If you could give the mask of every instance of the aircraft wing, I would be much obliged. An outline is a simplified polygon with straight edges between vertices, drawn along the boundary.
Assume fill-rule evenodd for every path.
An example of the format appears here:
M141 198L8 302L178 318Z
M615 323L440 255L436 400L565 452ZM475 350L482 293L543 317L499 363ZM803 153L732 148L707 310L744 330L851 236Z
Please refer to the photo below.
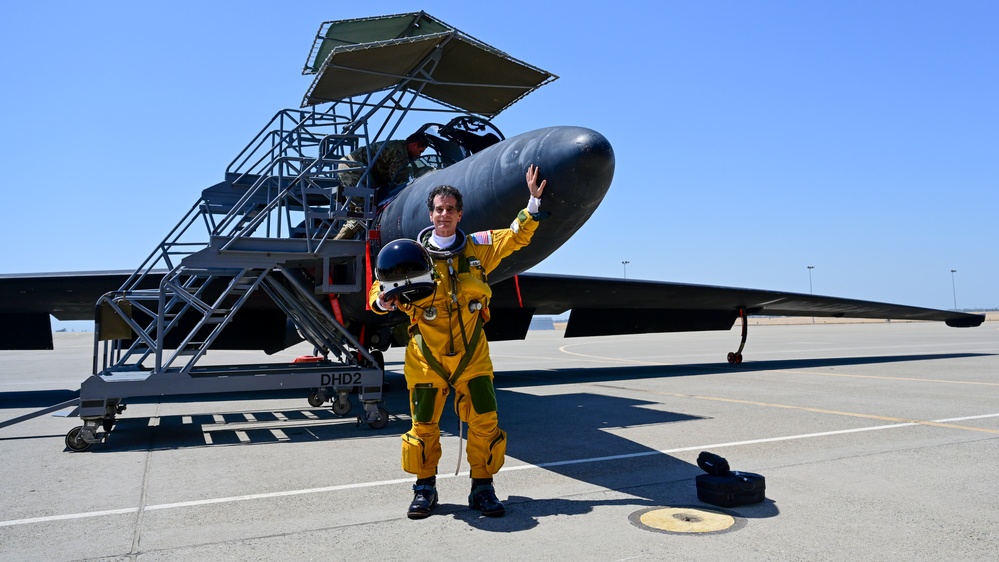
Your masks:
M534 314L556 315L572 309L564 337L731 329L741 310L750 315L855 318L942 321L953 327L974 327L984 322L984 315L806 294L664 282L528 273L493 283L492 320L486 327L491 340L524 339ZM0 349L53 349L49 314L61 320L93 320L96 300L106 292L122 285L132 271L85 272L0 275ZM150 275L147 280L150 286L157 286L160 274Z
M123 271L69 272L24 274L0 274L0 350L53 350L53 342L50 315L60 320L95 320L98 299L106 293L118 289L133 275L133 270ZM218 349L257 349L272 353L300 341L288 328L286 315L266 299L250 300L235 318L217 342ZM146 273L135 288L141 289L156 289L166 271L154 270Z
M52 349L52 337L49 316L53 316L60 320L94 320L97 300L104 294L121 286L132 275L132 270L122 271L69 272L24 274L0 274L0 349ZM149 286L154 287L159 283L160 275L149 279Z
M121 286L134 270L122 271L64 272L28 274L0 274L0 314L19 313L41 313L50 314L61 320L94 320L95 304L100 296ZM158 275L154 282L160 281Z
M560 314L571 309L564 337L731 329L742 309L748 315L885 319L941 321L952 327L971 327L980 325L985 319L984 315L806 294L689 284L546 274L522 274L494 284L491 308L500 328L509 323L510 334L498 329L490 337L497 339L512 336L521 322L508 322L509 314L522 320L529 309L535 314Z

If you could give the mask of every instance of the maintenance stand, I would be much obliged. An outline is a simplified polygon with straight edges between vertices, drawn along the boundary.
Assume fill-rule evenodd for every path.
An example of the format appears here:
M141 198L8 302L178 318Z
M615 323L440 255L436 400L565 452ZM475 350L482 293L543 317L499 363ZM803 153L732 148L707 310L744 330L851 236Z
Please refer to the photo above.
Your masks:
M223 181L204 190L197 202L120 288L101 297L96 306L93 374L81 384L78 414L84 424L69 431L64 442L71 451L82 451L107 439L127 398L307 388L313 407L331 401L334 414L345 415L351 410L350 393L364 406L357 422L380 430L390 419L382 405L384 351L389 338L355 332L338 305L339 300L370 289L372 260L378 251L376 195L370 172L379 154L379 141L395 138L404 119L412 110L459 113L445 125L430 123L419 129L433 138L432 152L407 167L410 177L457 161L473 152L460 139L472 132L502 139L502 134L478 115L495 115L500 110L479 108L483 98L502 110L534 88L496 88L510 99L487 96L467 79L457 84L453 71L489 72L481 63L483 53L504 68L524 68L541 77L541 84L555 78L464 34L423 12L322 23L302 73L316 75L300 109L279 110L227 167ZM208 350L239 347L261 349L253 334L284 325L287 336L274 352L305 339L315 352L292 363L205 365ZM334 239L347 220L360 220L366 229L357 239ZM367 166L347 156L362 147L368 147ZM340 180L344 171L361 175L353 187ZM475 77L487 89L489 78Z

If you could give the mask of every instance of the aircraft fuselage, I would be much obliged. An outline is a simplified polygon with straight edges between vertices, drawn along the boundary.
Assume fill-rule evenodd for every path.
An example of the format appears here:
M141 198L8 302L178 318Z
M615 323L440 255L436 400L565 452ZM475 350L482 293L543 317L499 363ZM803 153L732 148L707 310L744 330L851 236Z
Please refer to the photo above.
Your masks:
M609 188L614 170L614 156L609 141L598 132L585 128L564 126L540 129L518 135L489 147L449 167L431 172L416 179L385 207L378 220L383 243L397 238L415 238L420 231L430 225L427 196L434 187L444 184L455 186L463 195L463 217L459 228L467 233L507 227L525 206L530 195L525 182L525 174L529 165L534 164L540 168L540 178L547 181L541 208L548 215L542 222L530 245L506 259L490 278L498 281L527 270L543 260L570 238L594 212Z

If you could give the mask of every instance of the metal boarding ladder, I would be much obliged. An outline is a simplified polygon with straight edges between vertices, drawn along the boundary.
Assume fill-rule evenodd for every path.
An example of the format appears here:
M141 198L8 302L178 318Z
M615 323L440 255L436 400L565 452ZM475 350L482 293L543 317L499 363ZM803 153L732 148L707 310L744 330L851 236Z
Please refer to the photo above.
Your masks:
M350 118L337 116L335 103L327 112L280 110L234 160L227 172L226 181L206 189L199 201L119 290L104 297L101 303L126 324L148 348L162 350L162 345L155 345L156 336L177 327L174 318L193 308L206 314L198 327L216 323L220 329L226 325L225 309L202 302L201 293L206 285L243 267L239 262L248 260L258 267L277 266L276 262L250 258L254 252L270 253L274 248L259 244L260 238L251 238L275 211L287 213L283 227L272 232L269 224L263 229L264 243L295 235L305 239L305 247L281 248L282 254L301 252L312 255L347 218L340 202L344 198L337 179L337 164L344 159L337 155L358 144L361 136L339 132L344 128L357 129ZM354 244L351 255L322 255L324 270L336 259L340 265L352 265L355 281L349 284L332 285L326 276L320 276L317 293L354 292L363 288L359 278L363 248ZM125 302L157 320L156 325L143 327L129 320L128 310L115 306L115 302ZM170 271L157 289L148 285L158 267L164 267ZM204 223L209 240L189 238L192 226ZM298 233L291 226L290 211L300 211L303 221ZM214 248L215 257L196 259L198 264L193 267L187 262ZM223 296L238 294L241 288L234 285L223 291ZM349 194L370 199L368 189ZM134 355L143 348L133 346L126 354ZM373 219L373 203L367 201L372 213L363 219ZM225 259L224 254L239 254L237 259ZM199 268L205 270L197 276L189 273ZM155 309L148 304L153 301L160 303ZM164 366L158 357L157 368Z
M337 180L337 164L344 158L330 155L329 145L342 148L357 144L358 135L335 134L319 137L297 123L292 130L258 135L258 145L280 138L285 148L268 150L277 155L256 174L245 172L230 175L225 182L205 190L202 197L123 286L99 300L93 375L82 384L79 414L85 423L67 434L66 445L77 451L104 440L128 397L292 388L328 389L335 393L334 412L346 402L346 395L356 390L366 410L361 420L378 429L388 422L388 413L380 407L383 373L376 360L316 298L317 294L363 290L365 241L331 239L346 217L343 193ZM248 302L265 294L323 359L305 365L198 366L200 361ZM348 265L354 281L335 284L322 274L312 288L300 269L305 262L326 273L332 264ZM369 189L349 194L365 197L365 219L372 219L374 206ZM192 226L203 223L210 236L191 241ZM168 268L157 286L150 286L159 265ZM290 228L293 212L303 219L299 233ZM310 144L320 148L321 154L309 157L302 150Z
M164 277L158 289L109 294L102 298L100 306L112 309L120 319L124 319L133 338L105 341L104 363L82 384L79 415L85 423L67 435L67 446L79 451L106 438L126 398L136 396L192 394L302 388L329 393L334 400L334 412L344 414L349 410L349 395L356 392L365 412L357 420L378 429L388 423L388 413L380 405L382 398L383 373L377 361L349 331L321 304L298 267L285 267L288 254L280 254L264 265L264 252L252 252L220 260L231 267L202 268L182 265ZM317 352L316 362L298 365L284 363L244 365L202 366L198 364L240 310L258 293L268 296ZM343 245L364 246L362 241L328 242L333 249ZM147 319L144 323L129 314L140 310Z

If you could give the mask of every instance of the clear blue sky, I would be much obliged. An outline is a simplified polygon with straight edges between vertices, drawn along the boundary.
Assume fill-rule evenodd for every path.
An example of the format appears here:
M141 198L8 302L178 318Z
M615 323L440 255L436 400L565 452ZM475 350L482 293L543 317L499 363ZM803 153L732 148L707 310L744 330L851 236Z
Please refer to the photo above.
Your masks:
M495 122L508 136L547 125L582 125L603 132L615 147L618 171L608 195L587 226L535 271L608 276L626 275L631 278L808 292L810 264L814 293L938 308L953 308L952 268L958 308L999 307L999 194L999 3L986 1L700 2L503 2L500 10L472 1L376 2L197 1L20 2L5 4L0 20L3 126L0 151L6 183L0 273L132 269L140 263L207 186L221 180L225 166L279 108L297 107L311 80L299 73L321 21L423 10L465 32L561 77L502 113Z

